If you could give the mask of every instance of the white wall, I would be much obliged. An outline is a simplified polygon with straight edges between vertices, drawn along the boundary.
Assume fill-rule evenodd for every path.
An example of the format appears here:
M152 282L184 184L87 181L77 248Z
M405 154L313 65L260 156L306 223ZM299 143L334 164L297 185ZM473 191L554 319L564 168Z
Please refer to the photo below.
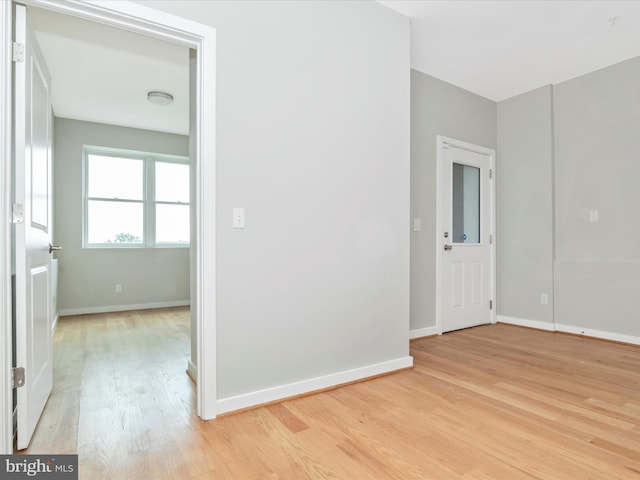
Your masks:
M411 218L421 218L421 231L411 233L411 330L415 336L435 333L435 278L436 256L435 250L436 198L436 136L442 135L489 148L496 149L496 103L416 70L411 70Z
M217 33L217 185L210 186L217 189L217 326L218 396L224 398L402 358L408 356L409 302L409 19L374 2L180 2L144 1L145 5L213 26ZM232 207L246 208L246 229L231 229Z
M82 249L82 146L89 145L189 156L188 137L184 136L66 119L56 117L54 128L54 243L64 248L54 255L59 259L58 308L61 315L132 307L137 308L142 305L168 305L189 303L189 248L129 249ZM115 293L115 284L122 284L122 293Z

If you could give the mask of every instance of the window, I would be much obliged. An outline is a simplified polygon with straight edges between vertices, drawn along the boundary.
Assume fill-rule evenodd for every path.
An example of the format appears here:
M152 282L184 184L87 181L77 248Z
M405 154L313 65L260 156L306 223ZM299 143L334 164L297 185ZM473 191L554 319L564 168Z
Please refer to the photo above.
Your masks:
M183 157L92 147L84 147L84 247L145 247L188 246L190 241L190 176L188 159Z

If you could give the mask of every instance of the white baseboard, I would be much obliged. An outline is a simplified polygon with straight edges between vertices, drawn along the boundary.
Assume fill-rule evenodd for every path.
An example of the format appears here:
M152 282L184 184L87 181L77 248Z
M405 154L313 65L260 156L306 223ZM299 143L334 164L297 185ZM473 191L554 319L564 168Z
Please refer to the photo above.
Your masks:
M431 326L433 327L422 328L410 330L409 338L412 339L431 336L436 335L439 333L436 326Z
M322 376L239 395L217 400L217 415L280 400L329 388L383 374L392 372L414 366L411 355L393 360Z
M120 305L115 305L95 307L84 307L72 309L63 309L59 311L59 316L79 315L99 313L119 312L124 311L139 310L185 306L191 305L189 300L183 300L181 301L160 302L140 304Z
M561 324L556 324L556 331L562 332L609 340L626 343L640 345L640 337L614 333L574 326Z
M186 372L193 382L197 384L197 368L195 364L189 359Z
M556 324L545 322L524 319L499 315L497 319L499 323L504 323L532 328L536 329L561 332L587 336L599 339L609 340L631 344L640 345L640 337L603 331L564 324Z
M497 320L498 323L504 323L526 327L543 330L551 331L555 331L554 324L550 322L546 322L531 320L524 319L520 318L498 315Z

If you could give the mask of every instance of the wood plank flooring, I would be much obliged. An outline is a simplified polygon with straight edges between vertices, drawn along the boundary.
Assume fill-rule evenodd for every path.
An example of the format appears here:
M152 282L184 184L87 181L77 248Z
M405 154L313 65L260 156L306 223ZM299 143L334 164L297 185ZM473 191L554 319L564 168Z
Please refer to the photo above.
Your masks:
M189 352L188 309L173 309L61 318L55 337L55 387L28 453L79 453L80 479L455 479L640 479L640 351L637 347L499 324L479 327L412 342L415 369L203 423L194 412L194 387L185 373Z

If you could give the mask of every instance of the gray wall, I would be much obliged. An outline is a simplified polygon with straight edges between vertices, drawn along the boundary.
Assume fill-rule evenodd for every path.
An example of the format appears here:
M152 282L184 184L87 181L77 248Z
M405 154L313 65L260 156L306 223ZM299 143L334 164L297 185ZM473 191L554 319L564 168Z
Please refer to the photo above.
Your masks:
M436 255L435 251L436 195L436 136L442 135L490 148L496 148L496 103L430 76L411 69L411 218L421 218L421 232L411 232L411 330L432 327L436 325L435 312L435 279Z
M217 324L218 396L223 398L408 356L409 304L409 19L375 2L181 2L145 1L145 5L216 27L217 37L217 186L217 288ZM246 208L246 229L231 229L232 207Z
M640 121L640 57L550 87L546 87L498 103L498 269L499 297L498 312L502 315L540 322L554 322L558 330L640 337L640 217L634 213L640 201L637 179L640 175L640 145L637 140ZM553 285L553 309L539 304L540 294L548 291ZM593 210L598 210L599 222L590 222L588 213Z
M82 148L83 144L188 156L188 137L184 136L56 118L54 137L54 243L62 245L63 249L55 255L59 260L58 306L61 314L132 305L185 302L189 302L189 248L127 249L82 249ZM122 284L122 293L115 293L115 284Z
M557 256L555 266L556 292L556 323L640 337L640 227L638 179L640 175L640 57L557 85L554 89L556 164L556 238ZM589 222L589 210L598 210L599 222Z
M543 322L553 322L553 255L552 156L553 152L551 111L552 107L552 88L548 86L498 103L497 202L497 311L499 315ZM541 305L542 293L549 295L549 304Z

